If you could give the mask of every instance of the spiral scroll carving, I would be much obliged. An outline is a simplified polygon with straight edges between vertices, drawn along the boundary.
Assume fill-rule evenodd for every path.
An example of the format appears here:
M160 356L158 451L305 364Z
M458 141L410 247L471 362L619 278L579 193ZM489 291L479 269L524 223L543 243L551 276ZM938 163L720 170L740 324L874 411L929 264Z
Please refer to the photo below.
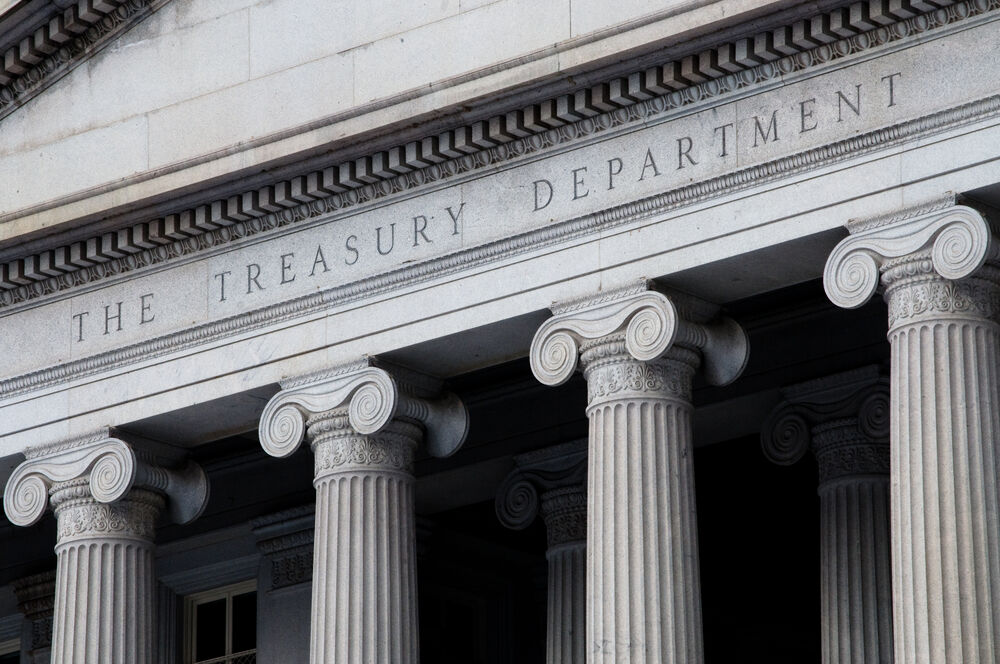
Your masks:
M846 308L856 308L866 304L875 292L879 283L879 266L872 254L864 250L857 250L838 255L836 249L827 264L824 276L824 288L829 299L839 306Z
M353 428L361 434L373 434L381 429L395 416L398 391L391 377L384 371L377 374L373 374L355 390L349 405L349 420Z
M305 435L305 416L297 404L272 401L268 403L262 416L259 429L261 445L268 454L275 457L285 457L290 455L298 449Z
M949 279L958 279L967 276L980 267L984 262L989 248L990 238L988 228L983 224L973 224L963 220L948 225L941 230L934 241L932 252L932 258L935 270L943 277Z
M126 494L132 487L136 474L135 469L136 461L134 452L128 446L120 445L108 450L95 461L90 472L90 489L93 496L100 503L110 503L116 501Z
M638 361L648 361L660 357L671 347L676 336L679 323L675 306L666 295L655 291L643 291L609 302L599 298L596 305L571 310L553 317L540 327L533 340L529 356L532 370L536 378L545 385L556 386L566 382L577 369L581 344L624 332L626 350Z
M891 224L866 227L840 242L831 254L824 269L824 287L829 298L840 307L855 308L866 303L878 286L881 266L886 262L930 250L934 270L944 279L955 280L967 277L982 266L991 252L992 237L989 225L979 212L967 206L958 205Z
M858 426L865 435L876 440L888 438L890 431L890 404L888 390L883 390L870 395L864 400L859 409L858 420Z
M530 353L530 362L533 373L544 385L556 386L565 383L573 374L577 368L579 347L572 335L564 331L558 331L549 335L540 343L538 351Z
M29 526L37 522L42 516L47 508L48 500L48 486L43 477L37 474L27 474L9 483L4 495L4 508L7 518L16 526Z
M781 465L790 465L795 463L803 457L808 449L810 440L810 426L803 416L795 412L783 412L779 411L765 423L762 433L762 449L764 454L771 462Z
M507 480L497 495L495 504L497 517L505 527L513 529L522 529L531 524L538 514L540 503L539 493L533 482L523 476L515 475Z
M677 317L676 310L669 300L665 300L666 306L653 306L645 307L636 312L630 320L626 329L625 341L626 349L637 360L646 361L661 357L674 341L677 328Z

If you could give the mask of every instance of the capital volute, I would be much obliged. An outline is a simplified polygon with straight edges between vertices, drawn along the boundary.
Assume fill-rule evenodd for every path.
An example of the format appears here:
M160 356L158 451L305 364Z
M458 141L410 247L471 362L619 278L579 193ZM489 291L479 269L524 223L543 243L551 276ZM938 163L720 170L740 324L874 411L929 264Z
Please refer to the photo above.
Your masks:
M677 343L701 350L705 377L713 385L725 385L736 379L746 365L749 349L746 333L734 320L723 317L712 323L689 319L679 314L675 301L679 297L694 303L694 297L671 295L652 289L652 283L645 280L623 288L606 291L596 296L555 304L552 308L554 315L539 328L532 341L529 357L534 376L543 384L554 386L565 383L577 369L581 344L623 333L625 350L633 359L644 362L662 357Z
M259 434L262 447L270 456L285 457L295 452L307 436L307 421L316 415L346 408L349 426L361 435L374 435L384 430L396 418L407 418L420 423L424 429L424 442L430 454L444 458L457 451L465 439L468 429L468 413L462 401L454 394L440 390L440 384L432 379L401 368L391 368L370 358L361 361L343 365L283 382L282 389L267 403L260 419Z
M185 463L177 450L160 444L140 440L115 429L104 429L84 436L30 449L25 452L27 459L14 470L4 491L4 509L9 521L20 526L30 526L40 519L50 504L50 489L55 485L83 479L80 490L99 503L109 504L121 500L134 488L143 488L166 496L169 514L174 523L187 523L198 517L207 503L209 491L207 477L201 467L189 461Z
M579 487L584 492L587 474L587 440L578 440L523 454L514 457L515 467L500 485L495 500L496 516L505 527L516 530L524 529L532 523L542 507L543 497L547 494L572 487Z
M874 444L887 443L889 434L889 383L878 366L871 366L791 386L782 390L786 399L772 410L761 429L761 443L764 454L771 462L781 465L791 465L800 460L811 447L820 456L823 452L823 444L839 444L837 437L817 433L835 426L855 430L859 436Z
M997 257L997 246L991 225L981 212L962 203L958 196L950 194L942 198L889 215L849 222L847 226L851 234L836 246L829 257L824 270L824 287L827 295L834 304L846 308L856 308L866 304L879 287L881 273L899 259L926 253L927 269L944 279L955 280L970 276L982 267L986 261Z

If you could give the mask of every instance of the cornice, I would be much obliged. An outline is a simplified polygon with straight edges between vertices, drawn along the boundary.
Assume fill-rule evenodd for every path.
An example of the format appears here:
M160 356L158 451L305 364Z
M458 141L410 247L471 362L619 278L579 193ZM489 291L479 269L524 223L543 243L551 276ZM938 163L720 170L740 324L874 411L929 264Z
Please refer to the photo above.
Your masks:
M44 369L0 380L0 395L8 397L165 355L323 311L483 266L498 261L589 235L597 229L608 230L719 196L759 186L812 169L819 168L893 146L910 140L1000 114L1000 94L981 100L751 167L556 224L363 279L142 342ZM0 292L0 309L4 294L15 291ZM196 244L205 240L189 238Z
M412 286L591 234L596 230L607 230L723 195L758 186L980 120L1000 114L1000 95L996 95L657 194L573 219L389 271L385 273L128 346L0 381L0 395L7 397L179 351L243 332L247 332ZM443 179L499 161L499 155L515 158L518 145L540 150L560 143L584 139L611 126L607 123L644 122L657 115L675 110L669 100L691 103L731 90L726 85L741 87L759 81L766 70L773 77L841 57L840 52L851 54L999 9L1000 0L972 0L920 16L746 70L739 76L729 74L674 93L650 99L485 150L337 194L143 250L0 292L0 308L21 306L34 299L215 249L220 245L323 217L408 188L431 183L430 175ZM210 210L224 206L201 206L201 215L184 213L153 221L55 251L21 260L37 266L53 265L55 254L80 257L83 244L98 252L124 252L128 241L152 244L151 228L185 228L191 233ZM315 174L294 179L302 186L316 180ZM260 204L260 193L273 187L247 194ZM234 206L248 196L227 199ZM13 262L1 267L8 276Z
M390 196L464 176L474 172L631 125L636 125L741 89L764 85L801 71L997 10L1000 0L967 0L920 15L912 7L868 0L656 66L520 109L252 190L0 265L0 309L216 248L304 221L336 215ZM798 171L785 159L676 190L685 205L709 194L721 182L737 188L748 174L757 179ZM810 168L844 149L853 155L872 148L853 139L809 152L825 156L801 164ZM879 146L895 137L882 131L865 135ZM153 0L129 0L123 7L149 3Z
M67 3L52 3L54 10L43 24L4 52L0 61L0 120L20 107L119 35L163 5L168 0L78 0L64 9L59 8Z

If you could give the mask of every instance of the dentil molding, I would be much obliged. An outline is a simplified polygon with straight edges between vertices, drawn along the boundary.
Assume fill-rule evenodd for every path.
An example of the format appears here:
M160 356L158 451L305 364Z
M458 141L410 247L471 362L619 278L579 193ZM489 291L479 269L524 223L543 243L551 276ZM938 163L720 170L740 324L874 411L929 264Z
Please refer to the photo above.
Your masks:
M905 3L865 0L602 83L582 90L298 176L0 265L0 307L6 307L195 253L311 219L340 213L376 200L593 136L626 125L640 123L741 89L776 82L788 75L990 13L1000 8L1000 0L913 0ZM729 191L865 152L910 137L997 112L998 97L875 132L671 192L671 203L684 205L721 191ZM117 9L145 6L148 0L130 0Z

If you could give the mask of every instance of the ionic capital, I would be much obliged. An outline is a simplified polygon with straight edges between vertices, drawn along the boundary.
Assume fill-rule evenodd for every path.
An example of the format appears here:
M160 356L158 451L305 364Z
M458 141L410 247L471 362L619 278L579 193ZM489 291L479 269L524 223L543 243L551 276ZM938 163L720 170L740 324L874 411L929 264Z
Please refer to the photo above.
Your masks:
M310 418L345 408L349 425L357 434L370 435L385 431L395 418L404 418L419 422L424 430L424 441L431 455L443 457L453 454L463 443L468 430L468 412L457 395L445 392L432 399L433 392L440 392L438 384L431 390L428 378L395 367L391 372L367 359L282 383L283 389L268 402L260 419L259 434L262 447L270 456L285 457L295 452L306 437Z
M506 528L518 530L528 527L541 511L545 520L550 547L567 541L586 540L586 507L587 441L579 440L515 456L515 468L500 485L495 500L496 515Z
M979 211L961 203L957 196L950 194L946 197L895 214L851 222L847 225L851 234L836 246L827 261L824 272L824 287L827 295L834 304L846 308L857 308L867 303L879 286L881 273L886 272L903 258L922 256L927 269L908 267L903 270L932 271L943 279L956 280L969 276L983 266L986 261L997 257L997 247L991 225Z
M762 427L761 436L762 449L768 460L781 465L790 465L800 460L809 449L813 450L820 467L821 482L845 475L880 474L888 473L889 400L889 382L875 365L808 382L782 390L786 400L774 409Z
M555 315L539 328L531 344L530 363L535 377L544 384L553 386L565 383L577 369L581 344L623 334L625 352L635 360L646 362L662 357L676 344L700 350L706 378L712 385L725 385L736 379L745 367L749 349L746 334L736 322L724 317L715 324L704 324L700 316L682 317L674 301L678 296L668 296L651 288L651 283L643 281L636 285L603 293L596 297L557 304L551 307ZM696 302L693 298L682 296L686 304ZM706 305L697 302L694 308L705 310Z
M208 501L208 481L204 471L195 463L177 464L178 455L164 446L144 443L140 445L115 429L103 429L95 433L26 451L27 460L17 467L10 478L4 492L4 509L9 521L20 526L30 526L40 519L50 504L49 495L53 485L80 480L80 490L98 503L109 504L120 500L135 487L166 495L170 517L177 523L188 523L200 515Z

